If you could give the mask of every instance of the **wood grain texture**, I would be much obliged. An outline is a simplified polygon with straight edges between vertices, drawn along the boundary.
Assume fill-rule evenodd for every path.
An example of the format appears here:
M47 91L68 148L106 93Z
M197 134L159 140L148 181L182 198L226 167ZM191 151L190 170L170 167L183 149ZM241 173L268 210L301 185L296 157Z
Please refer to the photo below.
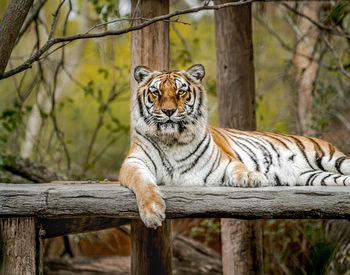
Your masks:
M252 219L263 218L325 218L346 219L350 218L350 187L319 187L313 186L246 188L224 187L176 187L162 186L160 191L164 194L167 207L166 213L168 218L213 217ZM119 185L103 184L82 184L78 185L60 184L0 184L0 217L17 216L34 216L47 218L97 216L127 218L139 218L135 195L128 189Z
M243 130L256 130L255 109L255 85L253 55L251 9L251 3L243 6L227 8L215 11L215 35L216 57L217 62L216 73L218 101L218 114L220 127L235 128ZM230 2L229 0L216 0L214 4L220 4Z
M235 128L245 130L256 130L255 105L255 82L253 56L251 4L242 6L229 8L215 11L215 31L216 47L217 69L217 83L219 127ZM235 274L263 274L262 229L260 221L253 221L226 219L222 219L221 224L223 271L224 275ZM231 2L228 0L216 0L215 3L220 4Z
M39 226L41 229L40 238L51 238L59 236L95 231L120 226L130 222L128 219L122 219L107 217L82 217L80 218L72 218L44 219L39 219Z
M150 229L145 227L142 221L134 220L131 223L131 258L135 260L131 260L131 274L136 275L151 274L172 274L172 252L171 229L171 220L164 220L162 226L155 229Z
M31 217L23 217L19 218L8 218L0 219L0 239L2 242L0 247L2 248L3 265L0 271L1 274L14 274L18 275L37 274L38 267L37 254L37 242L36 237L37 237L35 225L35 218Z

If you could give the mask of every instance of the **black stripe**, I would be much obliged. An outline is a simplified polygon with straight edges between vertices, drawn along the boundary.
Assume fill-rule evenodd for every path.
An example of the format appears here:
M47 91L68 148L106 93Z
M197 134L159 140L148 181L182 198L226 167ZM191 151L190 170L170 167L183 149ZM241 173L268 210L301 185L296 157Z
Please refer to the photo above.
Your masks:
M304 148L305 150L305 147L299 139L294 136L288 136L291 138L295 141L295 143L299 149L307 163L312 169L315 169L311 164L309 161L309 159L307 157Z
M346 182L347 177L344 177L343 184L345 187L346 185L345 180Z
M258 162L257 161L257 157L255 153L246 145L239 142L233 139L231 139L237 146L241 148L241 150L245 152L251 159L254 163L255 165L255 169L256 171L260 171L260 166ZM248 152L244 149L241 147L243 146L250 152Z
M235 157L236 157L244 164L241 157L237 151L235 150L230 145L230 143L225 135L224 135L219 131L215 128L210 128L213 130L221 136L225 141L227 145L232 151L235 155Z
M155 171L156 174L157 172L157 168L155 163L148 153L147 152L141 145L142 144L136 143L134 143L140 147L140 148L145 154L152 163Z
M281 165L280 160L280 154L279 152L274 145L274 144L265 138L263 137L261 137L261 139L257 137L254 136L254 138L257 138L258 140L262 140L270 145L270 146L275 153L276 153L279 165L279 166Z
M342 163L346 158L347 157L339 157L336 161L335 163L335 167L337 171L341 174L343 174L340 169L340 167Z
M307 173L315 172L315 170L308 170L303 172L299 175L299 176L303 175Z
M246 135L246 138L235 135L234 136L231 132L230 134L236 138L240 139L247 142L253 147L258 146L261 152L263 153L265 161L267 165L265 174L267 174L269 171L270 167L273 163L273 161L272 156L267 148L263 145L257 142L255 142L251 141L252 136ZM269 157L269 161L268 159Z
M263 135L261 136L266 136L275 140L282 144L286 149L290 150L289 146L283 141L279 138L278 138L274 135L278 135L278 134L263 132L259 134ZM281 138L283 138L282 135Z
M322 177L321 184L322 186L326 186L325 179L326 179L332 176L334 174L330 174L328 175L323 178Z
M294 159L296 155L294 154L292 155L287 159L289 160L293 162L294 162Z
M143 160L142 159L135 156L128 156L127 159L136 159L140 161L144 164L145 164L149 171L151 171L150 167L146 164L148 163L143 162L145 161Z
M336 180L342 176L340 175L337 176L333 178L335 184L338 184Z
M307 139L313 143L316 152L315 157L315 162L320 169L320 170L325 171L325 170L322 164L322 159L324 156L325 155L324 152L318 143L312 138L308 137ZM321 152L321 155L318 153Z
M238 152L232 148L232 150L234 154L238 159L239 161L243 163L242 159Z
M162 162L162 163L167 170L167 171L172 178L173 174L174 169L167 158L165 154L157 144L151 139L146 136L142 135L137 129L136 132L136 133L148 141L157 151Z
M259 142L265 142L270 145L270 146L274 152L275 152L279 159L280 155L279 152L277 150L274 145L270 141L265 138L264 139L264 135L260 136L260 135L258 136L253 134L249 135L248 133L242 132L237 132L238 135L248 136L246 137L251 138L257 140ZM232 129L227 129L229 132L234 133L234 130ZM267 151L269 151L265 146L261 144ZM260 134L265 134L263 133L257 133Z
M201 106L202 108L203 100L203 94L200 88L198 86L199 91L200 89L199 98L199 102L197 107L196 110L197 111L195 115L194 114L195 119L199 119L197 118L202 116Z
M240 144L238 144L238 142L231 137L230 136L230 140L233 142L243 151L252 159L255 164L256 170L259 169L259 165L256 160L256 157L254 160L254 157L253 157L242 148ZM230 143L226 137L227 136L223 135L219 130L218 132L215 128L211 128L214 130L222 136L227 144L228 146ZM230 146L230 147L232 150L234 149ZM242 160L241 162L244 164L245 164ZM246 148L247 146L243 144ZM251 151L249 147L248 149ZM240 159L241 161L241 157L239 157ZM224 129L227 130L229 129Z
M216 156L216 157L209 171L205 177L204 180L204 185L206 185L207 181L207 179L212 172L214 168L214 167L216 164L218 160L218 158L220 154L220 150L218 150ZM215 149L215 146L214 147Z
M140 94L137 95L137 99L140 115L142 117L144 117L143 109L142 105L142 101L141 96Z
M204 141L208 136L208 132L206 132L206 134L203 138L197 145L194 151L193 151L185 157L179 160L175 160L178 162L181 162L186 160L192 156L192 155L196 153Z
M209 146L211 140L209 137L208 141L201 152L188 168L182 172L180 173L182 174L186 173L192 169L193 168L194 168L197 163L202 155L206 152Z
M311 184L312 186L312 183L316 176L317 176L321 173L323 173L322 171L318 171L318 172L313 173L315 174L310 175L308 179L307 180L305 185L308 186L310 185L310 181L312 180Z
M282 186L282 184L280 180L280 179L277 174L275 174L275 178L276 186Z
M224 171L223 175L221 179L221 184L219 185L223 185L224 183L225 176L226 174L227 168L231 162L229 160L228 163L225 168ZM232 187L233 185L232 181L231 183L230 183Z
M191 109L190 113L189 111L187 115L191 115L192 114L194 110L194 106L196 103L196 92L194 89L193 92L192 91L194 97L193 104L191 105L187 104L185 104L191 108Z
M278 150L276 148L273 143L269 141L266 137L269 137L276 140L282 144L288 149L289 149L287 145L282 141L272 136L265 135L265 133L259 133L258 131L259 138L255 136L252 136L255 138L259 140L260 142L261 140L263 141L270 145L270 146L275 153L276 153L278 162L278 165L281 166L280 154Z
M330 153L329 157L329 161L331 161L331 159L332 159L335 152L335 149L333 145L329 144L328 143Z

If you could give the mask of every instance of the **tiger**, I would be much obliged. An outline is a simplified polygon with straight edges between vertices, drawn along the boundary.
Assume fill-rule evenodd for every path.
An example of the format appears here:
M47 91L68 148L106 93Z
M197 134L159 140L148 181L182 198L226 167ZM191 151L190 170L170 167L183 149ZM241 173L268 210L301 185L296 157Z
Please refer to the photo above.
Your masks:
M219 186L248 187L314 185L350 185L350 159L333 145L321 139L293 135L220 128L208 125L208 100L202 81L205 75L204 65L196 64L185 70L154 71L145 66L137 66L134 71L134 77L138 84L137 90L133 94L131 100L131 119L134 124L134 133L131 148L120 169L119 178L121 185L130 188L136 196L140 217L146 227L157 229L165 218L166 205L159 188L160 185L187 186Z

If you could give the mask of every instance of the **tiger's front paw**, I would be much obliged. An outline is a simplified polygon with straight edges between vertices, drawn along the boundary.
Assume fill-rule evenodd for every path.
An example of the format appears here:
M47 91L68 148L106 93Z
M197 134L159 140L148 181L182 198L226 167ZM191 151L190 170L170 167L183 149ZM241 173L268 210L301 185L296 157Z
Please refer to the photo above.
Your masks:
M268 181L266 177L262 173L255 171L248 171L244 172L237 172L233 174L232 179L232 185L235 187L264 187L268 186Z
M158 188L154 190L145 192L145 194L141 195L138 199L139 214L141 219L146 227L155 229L163 224L161 223L165 218L165 212L166 206L164 201Z

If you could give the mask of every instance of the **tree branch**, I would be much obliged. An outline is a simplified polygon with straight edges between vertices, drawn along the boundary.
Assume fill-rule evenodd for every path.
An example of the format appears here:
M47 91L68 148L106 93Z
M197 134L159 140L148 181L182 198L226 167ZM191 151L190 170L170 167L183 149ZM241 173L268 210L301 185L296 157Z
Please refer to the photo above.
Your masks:
M282 4L282 5L294 13L302 17L303 17L309 21L317 27L322 30L327 31L332 34L335 35L347 38L350 38L350 32L340 31L336 29L325 25L314 20L305 14L301 12L296 9L285 3Z
M210 6L206 6L206 5L195 8L193 8L177 11L168 14L155 17L144 22L140 24L119 30L111 30L103 32L95 33L87 33L87 32L79 34L48 39L44 45L40 49L35 52L22 64L17 67L2 74L0 74L0 80L4 79L28 69L31 68L33 63L38 61L42 55L50 49L54 45L60 43L69 42L81 39L99 38L109 36L115 35L119 35L134 31L139 30L152 24L156 22L169 20L170 18L185 14L193 13L198 12L204 10L217 10L229 7L244 5L250 3L257 1L255 0L240 0L240 1ZM55 19L54 21L51 26L55 25Z
M331 45L325 36L323 36L323 40L325 43L325 44L332 54L336 60L338 64L338 66L340 70L344 75L345 76L350 79L350 73L346 71L342 62L339 56L336 51Z
M38 16L41 9L46 2L48 0L39 0L35 2L33 6L25 20L23 24L17 39L16 44L20 41L19 40L21 37L27 30L30 25Z
M51 170L46 167L32 162L19 157L5 156L1 156L5 165L1 166L6 170L16 175L18 175L24 178L37 183L44 182L48 182L60 180L67 180L66 176L59 174Z

